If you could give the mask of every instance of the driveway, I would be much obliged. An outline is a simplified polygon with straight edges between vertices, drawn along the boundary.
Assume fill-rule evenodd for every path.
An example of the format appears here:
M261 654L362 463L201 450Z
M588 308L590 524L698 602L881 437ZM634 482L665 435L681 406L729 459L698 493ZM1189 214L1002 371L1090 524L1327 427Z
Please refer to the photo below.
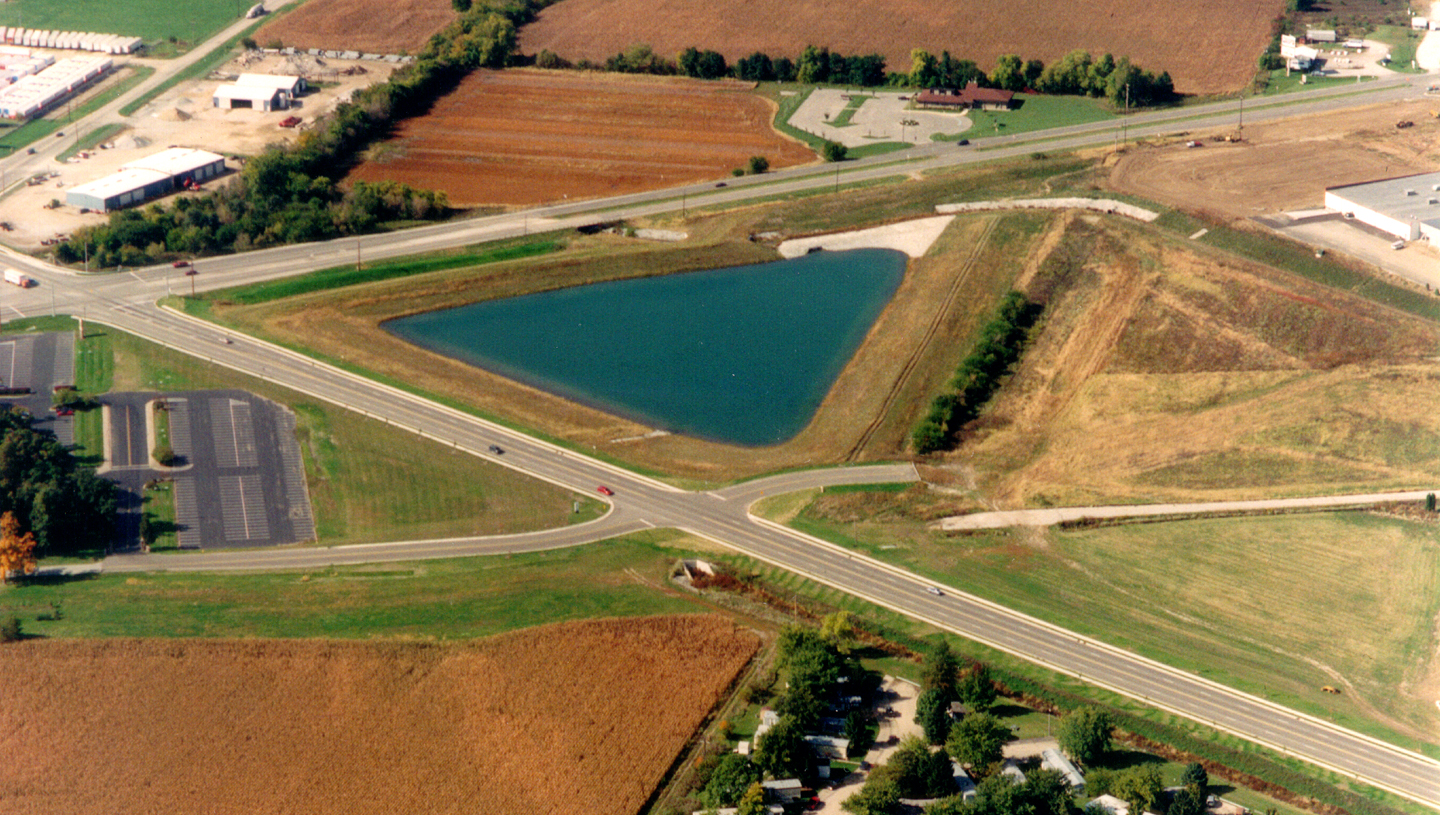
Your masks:
M930 143L935 135L955 135L969 129L973 122L963 114L915 110L909 109L909 94L897 92L853 92L843 89L815 89L788 121L792 126L851 148L886 142L902 142L912 144ZM852 112L850 122L842 127L833 125L852 102L857 100L860 106ZM912 126L901 122L916 122Z
M881 702L874 711L880 724L875 746L864 757L872 767L885 764L906 735L923 735L923 730L915 721L915 706L919 690L918 686L905 680L887 676L881 687ZM818 811L827 815L847 815L841 807L844 800L857 792L863 785L868 773L856 772L846 777L841 785L817 793L823 805ZM893 736L895 741L888 743Z

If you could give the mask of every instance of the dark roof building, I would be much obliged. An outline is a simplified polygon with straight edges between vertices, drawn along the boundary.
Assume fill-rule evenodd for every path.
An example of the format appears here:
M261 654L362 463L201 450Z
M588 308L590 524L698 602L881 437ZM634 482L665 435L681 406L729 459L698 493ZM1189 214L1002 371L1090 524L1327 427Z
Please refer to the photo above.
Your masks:
M1007 110L1012 107L1014 92L980 87L974 80L961 89L936 89L923 91L915 96L915 100L918 105L957 109Z

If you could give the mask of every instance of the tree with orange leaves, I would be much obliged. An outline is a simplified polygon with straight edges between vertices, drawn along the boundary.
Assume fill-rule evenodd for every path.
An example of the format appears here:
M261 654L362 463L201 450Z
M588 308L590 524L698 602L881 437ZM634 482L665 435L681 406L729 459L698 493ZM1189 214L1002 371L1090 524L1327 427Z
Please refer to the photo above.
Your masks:
M7 582L11 571L20 571L26 574L33 573L37 565L33 554L37 544L32 532L20 533L20 523L10 511L0 516L0 581Z

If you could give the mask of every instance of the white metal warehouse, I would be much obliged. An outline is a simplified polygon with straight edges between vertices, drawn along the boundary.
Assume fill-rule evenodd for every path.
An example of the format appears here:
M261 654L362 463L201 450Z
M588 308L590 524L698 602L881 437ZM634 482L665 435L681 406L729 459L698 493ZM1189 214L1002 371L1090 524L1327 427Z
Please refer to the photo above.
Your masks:
M279 110L288 107L288 99L283 91L278 88L227 84L218 87L212 97L212 105L218 108L237 109L253 109L265 111Z
M307 84L304 78L292 75L242 73L236 81L235 85L245 87L274 88L280 90L285 94L287 101L292 101L307 90Z
M225 158L221 155L202 150L186 148L171 148L127 164L118 172L93 181L70 188L66 194L67 205L101 211L108 211L139 203L181 187L188 181L200 183L225 173Z
M1422 238L1440 244L1440 171L1371 182L1327 188L1325 194L1325 207L1341 212L1347 217L1374 227L1403 240L1416 240Z

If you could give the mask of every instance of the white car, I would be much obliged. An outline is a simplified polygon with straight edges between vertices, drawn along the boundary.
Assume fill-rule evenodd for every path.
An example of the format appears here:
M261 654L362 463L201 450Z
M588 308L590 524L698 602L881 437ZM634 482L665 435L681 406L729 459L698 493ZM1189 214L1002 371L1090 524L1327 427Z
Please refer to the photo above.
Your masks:
M932 586L926 588L927 592L935 596L943 596L943 592L939 588Z

